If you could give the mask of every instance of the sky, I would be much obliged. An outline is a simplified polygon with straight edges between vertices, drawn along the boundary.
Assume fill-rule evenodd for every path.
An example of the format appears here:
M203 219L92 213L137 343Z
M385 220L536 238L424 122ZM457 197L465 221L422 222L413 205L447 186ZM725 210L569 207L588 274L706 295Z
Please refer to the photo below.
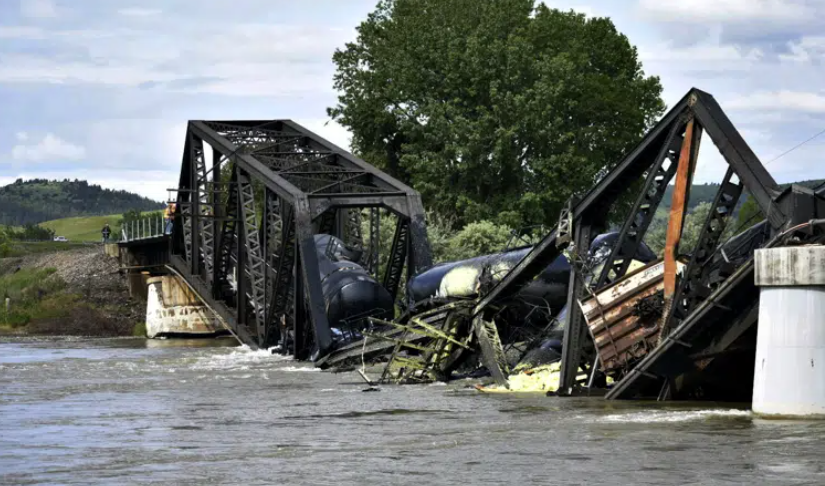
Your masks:
M356 38L355 28L375 6L376 0L0 0L0 186L19 178L83 179L111 188L128 190L162 201L178 179L187 119L292 119L348 149L350 133L327 117L326 108L335 104L333 51ZM825 167L818 156L825 146L824 135L777 159L782 154L825 128L825 0L547 0L547 6L610 18L638 49L646 74L660 76L667 105L672 106L693 86L712 93L750 145L779 183L825 177ZM703 144L695 182L719 182L726 167L711 143Z

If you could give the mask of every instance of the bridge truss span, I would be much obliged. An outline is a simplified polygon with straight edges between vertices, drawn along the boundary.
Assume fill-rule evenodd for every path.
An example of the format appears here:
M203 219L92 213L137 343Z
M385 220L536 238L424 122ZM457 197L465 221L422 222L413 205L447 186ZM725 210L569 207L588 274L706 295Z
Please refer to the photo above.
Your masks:
M188 123L175 212L171 258L174 268L201 294L242 342L254 348L279 347L299 358L324 356L333 345L333 332L326 316L315 238L317 234L332 234L362 255L360 263L396 297L403 274L410 276L431 264L422 204L418 192L291 120L264 121L192 121ZM381 229L394 234L391 247L380 256ZM389 215L394 225L378 223Z

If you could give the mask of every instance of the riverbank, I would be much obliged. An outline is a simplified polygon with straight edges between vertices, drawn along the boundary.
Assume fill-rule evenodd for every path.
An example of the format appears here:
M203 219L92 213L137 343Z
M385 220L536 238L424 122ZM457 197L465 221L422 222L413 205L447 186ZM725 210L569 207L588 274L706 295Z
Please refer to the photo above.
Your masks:
M0 335L60 335L83 336L130 336L145 320L145 303L130 297L126 280L120 273L117 260L105 255L101 246L95 245L64 249L45 253L32 252L23 256L0 259ZM6 296L10 297L7 309L4 300Z

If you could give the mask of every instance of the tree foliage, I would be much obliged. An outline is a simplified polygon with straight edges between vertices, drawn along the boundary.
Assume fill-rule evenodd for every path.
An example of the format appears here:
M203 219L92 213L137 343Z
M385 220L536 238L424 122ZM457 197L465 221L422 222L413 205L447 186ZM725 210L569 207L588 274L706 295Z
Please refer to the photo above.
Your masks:
M140 210L136 209L130 209L122 214L121 218L117 222L118 226L122 227L132 222L141 220L144 218L144 214Z
M488 221L480 221L467 224L449 240L448 253L445 260L451 261L460 260L499 252L505 250L507 245L511 238L512 234L511 228Z
M482 255L491 254L505 250L512 237L512 228L487 221L474 222L456 230L453 221L430 211L427 215L427 230L434 264L471 258ZM383 275L391 249L397 219L384 212L381 216L379 242L379 275ZM368 215L366 210L362 215L362 232L366 244L370 230ZM531 239L528 243L535 243Z
M6 227L4 231L4 237L9 240L28 241L50 241L54 238L55 234L53 230L37 225L28 224L18 230L12 227Z
M682 235L679 244L679 252L683 254L691 253L699 239L704 224L710 212L712 205L710 202L701 202L688 212L685 217ZM660 208L656 213L649 229L645 237L645 241L654 253L655 252L659 257L663 255L666 242L669 217L669 211L665 208Z
M633 146L663 110L659 79L645 76L635 49L607 18L588 18L581 14L556 10L527 0L383 0L359 27L357 40L334 54L336 87L341 93L338 104L328 113L353 132L353 148L367 160L419 189L427 207L454 217L458 225L483 220L514 226L555 223L562 205L573 192L586 190Z
M8 228L4 228L0 227L0 258L4 258L10 255L11 250L7 233Z
M684 253L693 251L697 244L703 228L712 207L712 203L704 202L696 206L691 212L686 215L682 237L679 245L680 251Z
M740 208L736 222L736 227L739 231L743 231L749 227L754 225L765 219L764 215L762 213L761 209L754 198L748 195L747 198Z

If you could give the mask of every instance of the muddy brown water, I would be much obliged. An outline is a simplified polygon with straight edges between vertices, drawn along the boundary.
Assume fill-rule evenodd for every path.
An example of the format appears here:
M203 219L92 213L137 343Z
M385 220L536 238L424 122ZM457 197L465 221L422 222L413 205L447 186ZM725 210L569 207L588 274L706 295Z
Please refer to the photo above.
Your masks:
M656 484L825 484L825 421L764 421L731 404L664 404L504 395L482 395L468 388L469 382L419 386L383 386L379 392L363 393L364 386L355 375L319 372L307 364L227 345L232 341L174 341L61 339L0 341L0 484L256 484L305 485L576 484L587 485Z

